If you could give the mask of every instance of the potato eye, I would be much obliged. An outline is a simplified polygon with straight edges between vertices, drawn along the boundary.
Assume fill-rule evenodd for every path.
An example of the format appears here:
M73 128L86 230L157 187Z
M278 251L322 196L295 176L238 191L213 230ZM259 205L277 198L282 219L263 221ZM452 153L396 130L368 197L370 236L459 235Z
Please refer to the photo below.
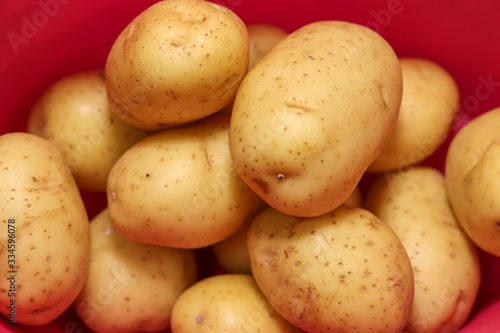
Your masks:
M278 180L282 181L283 180L287 177L282 173L279 173L275 176L277 176Z

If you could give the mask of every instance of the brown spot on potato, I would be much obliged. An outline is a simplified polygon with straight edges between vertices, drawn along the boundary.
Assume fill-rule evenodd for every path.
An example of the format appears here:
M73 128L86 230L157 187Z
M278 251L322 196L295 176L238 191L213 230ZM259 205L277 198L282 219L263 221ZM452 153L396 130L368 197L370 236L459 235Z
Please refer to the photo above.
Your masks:
M252 179L252 182L256 183L261 189L265 195L266 194L269 193L269 187L267 183L263 180L259 178L256 178Z

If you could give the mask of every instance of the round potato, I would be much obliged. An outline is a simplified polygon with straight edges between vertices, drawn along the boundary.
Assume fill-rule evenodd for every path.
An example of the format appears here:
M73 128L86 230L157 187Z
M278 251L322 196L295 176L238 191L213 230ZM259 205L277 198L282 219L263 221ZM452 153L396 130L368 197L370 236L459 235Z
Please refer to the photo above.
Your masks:
M495 108L475 118L467 124L455 135L448 149L445 165L445 173L446 187L451 205L461 226L476 245L484 251L496 256L500 257L500 176L499 172L500 164L500 108Z
M399 61L390 45L379 35L368 28L352 23L337 21L324 21L309 24L289 34L275 46L248 72L237 93L232 112L229 136L231 154L236 169L248 185L272 207L288 215L308 217L321 215L339 206L351 194L368 166L378 155L389 138L396 123L401 100L402 80Z
M172 313L172 333L235 332L255 332L266 333L303 332L285 320L274 310L262 293L252 276L245 274L225 274L205 278L186 290L178 299L174 306Z
M256 23L247 25L247 29L249 44L249 69L251 68L279 42L288 35L288 32L281 28L277 26L270 24Z
M16 324L35 326L47 324L55 319L68 309L82 288L88 269L90 253L90 233L88 216L78 189L70 170L66 164L62 155L55 145L44 139L28 133L11 133L0 136L0 211L2 218L0 235L0 312Z
M154 134L144 139L132 147L117 161L109 176L107 197L110 217L115 228L125 236L135 241L180 248L200 248L214 244L228 237L236 231L250 213L263 207L264 203L246 184L237 173L231 161L228 139L229 118L212 116L194 123Z
M106 86L103 69L95 69L66 76L53 84L43 93L34 106L29 116L27 132L40 136L54 143L62 152L66 162L70 167L79 188L92 191L106 192L107 178L112 167L121 155L131 146L149 134L149 132L137 129L121 121L110 109L106 92Z
M176 249L131 241L120 234L113 228L109 218L108 209L105 209L90 222L91 236L91 246L90 265L83 289L74 303L74 307L79 317L88 327L97 332L158 332L169 328L172 310L175 302L182 292L197 281L198 277L196 257L193 250Z
M152 5L136 17L118 36L109 53L105 67L108 95L112 110L124 121L136 127L148 130L159 130L191 122L214 113L232 101L240 84L248 69L248 35L246 27L238 16L223 6L205 0L165 0Z
M479 261L476 248L460 227L449 204L443 176L439 171L428 167L414 167L403 171L385 174L377 178L370 188L365 198L365 208L387 223L397 234L409 256L413 269L415 285L414 298L408 323L404 332L413 333L421 332L432 333L449 333L457 331L466 321L474 305L481 280Z
M360 208L341 205L333 211L317 217L303 218L286 215L270 207L258 215L250 227L247 240L253 276L263 292L278 313L293 324L308 332L402 332L408 319L413 298L414 282L410 260L398 237L385 223L369 212Z
M401 170L424 160L437 150L446 139L459 108L460 97L458 87L454 79L448 71L437 63L421 58L399 58L403 77L403 88L402 99L397 123L391 138L377 158L370 165L366 171L376 173L394 170Z

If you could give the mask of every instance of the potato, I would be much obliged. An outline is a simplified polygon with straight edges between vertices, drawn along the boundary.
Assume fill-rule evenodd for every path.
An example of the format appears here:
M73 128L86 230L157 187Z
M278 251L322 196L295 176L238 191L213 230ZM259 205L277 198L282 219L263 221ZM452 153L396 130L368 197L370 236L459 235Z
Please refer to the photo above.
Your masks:
M233 234L227 238L213 245L212 248L214 254L218 262L223 268L232 273L242 273L251 274L251 269L250 258L247 250L246 241L248 230L255 217L256 216L250 215L240 228ZM351 206L360 207L362 203L362 194L360 188L356 187L349 197L345 200L344 204Z
M495 108L479 116L468 123L455 135L448 149L445 165L445 178L447 191L451 205L461 226L467 234L478 247L491 254L500 257L500 180L499 176L500 158L500 134L498 130L500 126L500 108Z
M2 220L0 234L0 312L18 324L34 326L47 324L63 313L72 303L82 288L88 268L90 249L90 233L88 216L76 184L69 169L57 147L48 141L32 134L15 132L0 136L0 212Z
M79 188L92 191L106 192L107 178L112 167L125 150L150 133L137 129L121 121L110 109L106 92L106 86L103 69L95 69L66 76L51 85L36 102L29 116L27 131L40 136L54 143L62 152L66 162L70 167Z
M258 332L262 333L297 332L303 332L283 319L272 307L264 296L251 275L245 274L225 274L205 278L186 290L178 299L174 306L172 313L172 333L213 332Z
M109 53L105 67L108 94L112 110L124 121L136 127L148 130L159 130L191 122L200 119L216 112L232 101L240 84L248 69L248 34L245 25L237 15L225 7L204 0L165 0L154 4L138 15L118 36Z
M140 243L129 240L117 232L110 222L108 209L105 209L90 222L91 236L91 248L90 265L85 284L74 304L76 312L83 322L92 330L98 332L156 332L169 328L173 305L182 292L197 281L198 275L196 258L193 250L176 249L154 245Z
M255 216L260 211L255 211L254 213L250 214L238 229L231 235L227 238L216 243L211 246L212 251L218 263L229 273L246 274L251 274L251 269L250 260L246 244L246 241L248 230Z
M396 122L401 99L402 81L399 61L390 45L379 35L368 28L351 23L338 21L324 21L309 24L291 33L280 42L248 72L237 93L233 107L229 137L231 154L236 169L247 184L272 207L288 215L307 217L317 216L328 212L344 202L354 189L368 166L376 157L388 140Z
M135 241L180 248L199 248L209 246L228 237L236 231L250 213L262 207L264 203L245 183L235 170L230 158L228 138L229 117L209 117L197 122L157 133L144 139L129 149L117 162L110 173L107 192L109 212L114 227L125 236Z
M414 282L410 260L398 237L385 223L369 212L360 208L342 205L331 212L317 217L305 218L289 216L269 207L258 215L250 227L247 241L253 276L266 297L279 314L296 326L308 332L402 332L408 319L413 298Z
M249 45L249 69L251 68L279 42L288 35L288 32L281 28L277 26L271 24L257 23L249 24L246 26L248 35Z
M252 67L280 41L289 34L286 31L276 26L269 24L259 24L250 24L246 26L248 35L249 49L249 58L248 69ZM231 116L234 100L233 101L221 109L218 114L227 116Z
M348 198L343 202L343 204L356 207L361 207L362 205L363 198L362 197L362 193L359 187L355 187L355 188Z
M453 122L459 108L460 97L458 87L452 75L440 65L427 59L421 58L399 58L403 77L403 94L397 123L391 138L377 158L370 165L366 171L376 173L394 170L400 170L423 161L438 149L447 138Z
M481 280L478 255L475 247L460 227L449 204L443 175L435 169L428 167L414 167L404 171L382 174L372 184L365 198L365 208L387 223L397 234L409 256L412 264L415 284L414 297L409 320L405 332L447 333L456 331L465 323L474 305Z

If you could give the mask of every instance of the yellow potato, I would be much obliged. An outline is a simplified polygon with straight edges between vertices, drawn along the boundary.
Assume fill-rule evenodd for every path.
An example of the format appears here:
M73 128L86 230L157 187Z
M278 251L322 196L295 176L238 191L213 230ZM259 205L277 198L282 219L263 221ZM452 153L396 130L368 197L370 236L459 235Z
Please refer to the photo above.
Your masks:
M402 81L399 61L390 45L380 35L365 27L347 22L333 21L310 23L291 33L280 42L248 72L237 93L232 112L229 136L231 153L235 167L247 184L272 207L288 215L308 217L321 215L342 204L354 189L368 166L378 155L389 138L396 123L401 97Z
M106 86L103 69L96 69L69 75L57 81L46 90L35 104L29 116L27 131L45 138L55 144L62 152L66 162L70 167L80 189L102 192L106 191L107 178L112 167L121 155L131 146L150 133L137 129L121 121L110 109L106 92Z
M288 216L272 208L268 208L258 215L250 227L247 240L253 275L264 294L279 314L296 326L308 332L402 332L408 319L413 298L414 282L410 260L398 237L385 223L369 212L360 208L341 205L333 211L317 217L307 218Z
M461 129L452 140L447 153L445 167L445 173L446 187L451 205L461 226L476 245L483 250L493 255L500 257L500 180L499 176L500 160L500 108L495 108L475 118Z
M449 204L443 175L436 170L428 167L415 167L402 171L384 174L375 180L365 198L365 208L373 213L385 222L396 232L408 254L413 268L415 285L414 298L409 320L404 332L448 333L455 332L465 323L474 305L481 280L478 255L475 247L460 227Z
M270 24L254 23L256 24L250 24L246 26L247 28L249 44L249 69L251 68L279 42L289 34L283 29L277 26Z
M449 72L439 64L423 58L401 58L400 61L403 78L403 89L401 105L396 126L390 140L372 164L366 170L373 173L394 170L400 170L424 160L438 149L448 136L452 124L459 107L459 92L457 84Z
M106 208L90 222L91 236L91 255L89 271L83 289L73 305L77 314L84 323L92 330L98 332L154 332L169 329L172 310L175 302L182 292L197 281L198 277L196 257L194 251L190 250L177 249L135 242L126 238L117 232L110 223L108 210Z
M250 260L246 244L246 241L248 230L258 210L254 214L250 214L240 227L231 235L227 238L221 241L216 243L211 246L212 251L217 261L224 269L230 273L251 274L251 269Z
M249 47L249 58L248 69L252 67L280 41L289 34L286 31L276 26L269 24L251 24L246 26L247 27ZM231 116L234 100L233 101L220 110L217 114Z
M264 205L262 200L248 187L235 170L230 157L228 139L229 117L209 117L197 122L151 135L130 148L117 162L111 171L108 182L108 199L109 213L114 227L121 233L130 239L141 242L180 248L200 248L214 244L228 237L236 231L250 213Z
M0 212L2 219L0 234L0 312L18 324L37 326L49 323L66 311L77 296L83 285L87 273L90 253L90 234L88 217L79 191L70 171L57 147L45 139L26 133L11 133L0 136Z
M246 241L248 230L255 216L251 215L236 232L227 238L213 245L212 248L214 254L219 264L230 273L240 273L247 274L251 273L251 268L250 259L246 245ZM349 197L345 200L344 204L351 206L360 207L362 203L362 194L360 189L356 187Z
M271 333L298 332L303 332L285 320L275 311L264 296L251 275L241 274L225 274L205 278L186 290L178 299L174 306L172 313L172 333L181 333L226 332L230 333L249 332Z
M214 113L232 101L240 84L248 69L248 34L245 25L237 15L223 6L205 0L165 0L154 4L141 13L123 30L114 43L108 56L105 68L109 100L113 111L124 121L134 126L149 130L158 130L191 122Z
M356 207L361 207L362 205L363 198L362 197L362 193L359 187L356 187L350 195L343 203L343 204Z

